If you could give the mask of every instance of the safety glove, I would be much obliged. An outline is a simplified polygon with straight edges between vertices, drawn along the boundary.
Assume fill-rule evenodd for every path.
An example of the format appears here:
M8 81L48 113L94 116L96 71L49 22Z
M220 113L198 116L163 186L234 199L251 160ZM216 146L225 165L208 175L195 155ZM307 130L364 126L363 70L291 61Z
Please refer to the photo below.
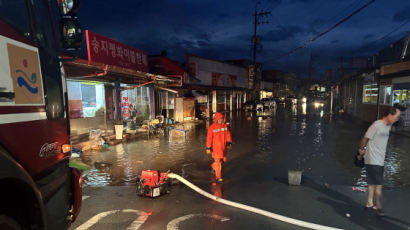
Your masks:
M211 149L212 148L208 147L206 149L206 154L211 154Z
M227 142L226 144L226 148L229 152L230 151L232 147L232 143L231 142Z

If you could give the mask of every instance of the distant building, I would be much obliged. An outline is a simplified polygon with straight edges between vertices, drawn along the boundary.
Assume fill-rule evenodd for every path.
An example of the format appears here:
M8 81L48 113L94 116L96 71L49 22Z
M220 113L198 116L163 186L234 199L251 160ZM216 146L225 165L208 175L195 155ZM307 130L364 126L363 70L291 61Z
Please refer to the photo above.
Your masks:
M262 77L263 81L270 82L274 83L273 84L273 97L281 97L294 96L298 94L299 92L300 81L294 73L286 72L278 70L264 70L262 73Z
M373 121L380 118L386 109L394 105L402 106L403 110L397 130L401 129L410 134L410 54L409 48L410 34L380 51L373 59L373 67L347 75L340 81L340 85L341 103L347 113L367 121Z

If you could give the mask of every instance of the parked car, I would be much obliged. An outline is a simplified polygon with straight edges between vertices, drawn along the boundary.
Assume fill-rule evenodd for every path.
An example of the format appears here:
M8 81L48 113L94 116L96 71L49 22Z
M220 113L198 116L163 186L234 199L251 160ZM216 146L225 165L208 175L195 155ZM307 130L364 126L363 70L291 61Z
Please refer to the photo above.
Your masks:
M275 107L276 105L276 103L274 99L272 98L263 98L261 101L263 105L264 108L268 108L270 109Z
M254 108L254 102L250 101L248 101L243 104L243 109L246 111L252 111Z
M297 103L297 98L294 96L288 96L286 99L286 104L292 105L296 105Z
M314 99L313 104L315 108L322 108L324 107L324 103L325 103L324 99L319 98L315 98L317 99Z
M278 97L277 99L277 103L280 104L284 104L285 102L285 97Z
M255 101L255 107L256 111L263 111L264 107L264 103L262 101L256 100Z

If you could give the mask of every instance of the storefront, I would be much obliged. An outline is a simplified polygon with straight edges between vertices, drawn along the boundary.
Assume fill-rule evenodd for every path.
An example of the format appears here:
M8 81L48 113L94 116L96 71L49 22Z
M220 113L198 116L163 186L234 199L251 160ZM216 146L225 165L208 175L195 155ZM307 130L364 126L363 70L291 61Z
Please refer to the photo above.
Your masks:
M148 73L148 67L147 56L145 52L134 48L97 34L90 31L86 31L87 46L88 54L88 60L80 59L64 63L64 67L67 80L68 100L70 115L71 131L72 135L88 134L91 129L102 129L113 130L114 123L121 123L126 124L130 121L141 122L144 120L149 120L155 118L155 102L154 87L161 86L174 85L179 82L173 78L169 78Z
M403 126L407 129L410 129L410 79L406 79L409 81L405 83L393 83L393 104L398 104L405 108L406 110L401 114L401 118L403 122ZM409 78L410 78L410 77L406 77Z
M274 86L273 82L263 81L261 81L260 84L261 85L260 98L258 99L268 98L272 98L273 96L273 92Z
M380 82L386 84L381 84L381 91L379 97L380 104L382 102L389 103L389 105L398 105L405 111L402 111L401 116L397 129L409 133L410 131L410 61L406 61L397 63L385 65L381 67L381 71Z
M175 115L175 99L177 95L177 91L169 90L163 90L159 89L158 93L159 97L158 104L158 114L164 116L164 118L169 118L173 119Z
M194 81L184 85L185 88L196 90L203 95L206 95L207 103L207 114L224 111L231 111L240 108L242 103L244 103L249 85L248 76L249 72L248 68L233 64L217 60L206 58L191 54L186 54L186 65L188 74ZM206 99L202 95L201 99Z

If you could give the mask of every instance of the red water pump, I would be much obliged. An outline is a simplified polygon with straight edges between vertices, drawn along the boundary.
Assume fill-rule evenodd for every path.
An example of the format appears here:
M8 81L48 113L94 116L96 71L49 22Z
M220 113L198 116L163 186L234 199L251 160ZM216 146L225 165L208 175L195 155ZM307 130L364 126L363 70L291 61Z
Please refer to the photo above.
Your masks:
M136 191L139 196L156 197L170 192L170 185L171 183L169 178L168 177L168 173L161 172L153 170L143 170L137 180L137 189Z

